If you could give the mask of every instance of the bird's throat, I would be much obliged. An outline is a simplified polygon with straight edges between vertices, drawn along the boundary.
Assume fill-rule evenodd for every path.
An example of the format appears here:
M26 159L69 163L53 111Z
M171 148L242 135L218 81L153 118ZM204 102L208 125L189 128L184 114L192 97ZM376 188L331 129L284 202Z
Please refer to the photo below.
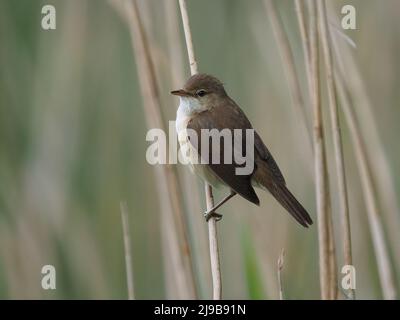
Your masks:
M196 98L192 97L180 97L180 104L178 108L178 114L184 115L190 117L194 115L207 109L206 106L203 106L200 101Z

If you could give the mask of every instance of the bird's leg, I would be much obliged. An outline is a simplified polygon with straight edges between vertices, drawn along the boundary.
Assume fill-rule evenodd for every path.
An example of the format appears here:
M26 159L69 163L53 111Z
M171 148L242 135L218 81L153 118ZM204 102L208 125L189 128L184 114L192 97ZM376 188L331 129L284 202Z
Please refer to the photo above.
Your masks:
M212 208L206 211L204 214L206 221L208 221L211 217L215 217L217 220L218 221L222 219L222 215L219 214L214 211L217 210L219 208L230 199L237 194L232 189L229 195L228 195Z

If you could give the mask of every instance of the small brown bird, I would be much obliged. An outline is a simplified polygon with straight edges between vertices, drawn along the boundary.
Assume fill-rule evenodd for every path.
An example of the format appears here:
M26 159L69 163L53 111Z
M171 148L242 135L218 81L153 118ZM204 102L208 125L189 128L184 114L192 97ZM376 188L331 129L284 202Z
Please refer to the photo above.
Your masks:
M234 160L225 164L224 144L219 145L220 163L209 162L205 164L189 160L196 158L203 157L203 152L208 152L211 160L211 152L215 146L213 141L210 137L209 150L201 151L201 131L204 129L221 131L225 129L232 131L239 129L243 131L253 128L242 110L227 94L222 83L215 77L205 74L198 74L191 77L186 83L182 89L170 92L180 97L180 104L177 112L176 127L182 151L185 146L188 153L189 162L193 171L214 187L225 186L231 189L231 193L210 210L206 211L205 215L207 220L212 216L220 218L222 217L214 211L236 194L240 195L254 204L259 205L259 200L253 186L268 190L275 198L302 226L307 227L313 223L308 213L288 189L284 178L274 159L258 134L254 131L254 137L253 170L248 174L237 175L237 168L244 166ZM197 143L191 142L191 137L188 133L188 128L197 134ZM242 150L246 150L246 135L242 134Z

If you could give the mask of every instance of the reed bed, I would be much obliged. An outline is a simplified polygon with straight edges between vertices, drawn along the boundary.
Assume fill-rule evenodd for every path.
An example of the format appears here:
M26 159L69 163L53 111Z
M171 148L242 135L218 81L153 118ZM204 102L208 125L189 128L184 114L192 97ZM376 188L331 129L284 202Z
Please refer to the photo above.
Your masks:
M245 1L147 0L71 1L53 0L57 10L57 30L42 31L37 14L42 11L40 1L29 1L20 7L12 0L1 0L0 5L0 65L0 232L0 299L121 299L128 298L142 299L165 298L211 298L231 299L323 299L398 299L400 263L399 167L398 136L399 96L397 31L400 27L396 14L400 9L399 1L363 1L362 6L356 3L357 30L343 30L340 25L342 1ZM177 100L168 93L183 84L189 74L196 72L194 52L203 72L211 73L222 79L228 92L244 110L282 169L289 187L311 214L315 224L307 230L298 227L267 193L258 192L262 206L256 207L237 197L221 209L225 218L218 224L204 222L201 203L205 192L211 206L211 192L182 165L152 166L146 162L146 132L151 128L168 128L167 120L174 120ZM38 284L41 266L53 264L57 271L57 290L43 291ZM356 290L343 290L341 267L352 263L356 271ZM285 247L285 260L275 261ZM217 199L223 192L212 190ZM121 198L127 202L120 208Z
M212 296L214 300L220 300L222 295L222 289L221 276L219 250L217 232L217 221L215 217L211 217L208 222L209 238L210 259L213 288L213 294ZM198 73L198 66L195 57L193 42L190 28L188 12L186 2L186 0L179 0L180 10L181 10L182 20L185 36L186 43L191 74L194 75ZM205 193L207 209L208 210L214 207L214 199L211 185L205 182Z

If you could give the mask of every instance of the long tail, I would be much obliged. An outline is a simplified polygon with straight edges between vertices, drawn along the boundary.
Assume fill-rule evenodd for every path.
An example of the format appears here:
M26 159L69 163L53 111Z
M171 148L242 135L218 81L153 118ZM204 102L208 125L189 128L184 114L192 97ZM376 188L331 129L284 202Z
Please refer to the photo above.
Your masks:
M281 183L272 185L267 188L270 192L287 211L304 227L308 228L308 226L313 224L313 222L307 211L304 208L297 200L294 196L283 183Z

